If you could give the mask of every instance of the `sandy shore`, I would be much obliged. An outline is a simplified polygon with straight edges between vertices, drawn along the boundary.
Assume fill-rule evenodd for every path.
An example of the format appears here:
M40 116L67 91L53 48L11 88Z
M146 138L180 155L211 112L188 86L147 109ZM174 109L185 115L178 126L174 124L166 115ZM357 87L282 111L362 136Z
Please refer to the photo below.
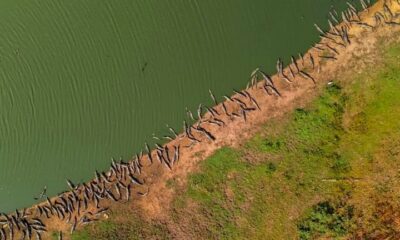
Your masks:
M184 184L188 174L196 170L199 162L212 155L215 151L223 146L236 146L253 135L268 119L279 116L311 101L329 81L333 80L335 73L348 66L349 62L354 58L354 53L365 51L371 51L371 46L375 45L378 38L400 31L400 25L396 24L399 20L400 4L396 1L387 1L387 8L382 0L373 6L338 25L323 37L321 42L304 54L303 59L299 58L282 70L283 74L277 74L268 79L260 72L255 72L255 80L247 89L235 94L213 107L212 113L202 110L201 119L185 132L180 134L173 140L162 146L158 151L165 160L158 161L157 149L151 151L150 157L145 153L136 160L132 160L127 163L116 163L117 170L112 170L86 184L77 186L73 191L64 194L65 199L71 198L74 210L64 216L57 211L55 205L59 204L59 209L63 209L65 204L58 196L26 210L25 214L17 213L12 213L17 220L9 220L14 223L6 222L6 216L0 217L0 220L5 219L4 224L0 223L0 227L9 236L11 224L14 231L14 236L21 236L27 227L23 224L15 223L24 219L35 227L31 229L32 235L45 229L41 235L43 239L51 238L48 233L62 231L66 240L72 228L79 228L93 220L100 220L107 217L107 211L102 212L104 208L112 208L116 204L126 204L143 209L149 218L162 216L165 212L174 193L165 184L168 179L173 179ZM103 195L109 196L99 200L99 207L93 200L95 194L87 191L89 185L95 185L110 192ZM130 177L123 174L125 167L131 168L132 175L140 184L135 184ZM50 208L51 214L40 214L42 208ZM126 191L124 187L115 186L117 182L126 186L130 185L130 192ZM84 201L85 190L89 200L86 207ZM114 201L112 196L118 196L119 201ZM33 224L37 218L41 224ZM126 201L128 193L130 200ZM37 231L34 228L42 229Z

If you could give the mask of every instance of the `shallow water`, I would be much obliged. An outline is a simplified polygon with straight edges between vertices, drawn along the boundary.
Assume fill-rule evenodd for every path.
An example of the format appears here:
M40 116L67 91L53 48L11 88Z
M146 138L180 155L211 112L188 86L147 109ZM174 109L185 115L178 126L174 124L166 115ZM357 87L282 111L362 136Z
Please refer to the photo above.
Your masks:
M305 50L319 38L313 22L324 23L331 5L343 7L345 1L295 0L278 1L274 0L122 0L114 1L70 0L66 1L42 0L1 0L0 5L0 203L0 212L34 204L33 197L41 192L43 186L47 185L49 194L53 195L66 189L65 179L69 178L75 182L87 180L92 177L95 169L103 170L109 165L111 157L130 157L142 148L144 141L153 142L151 134L162 135L165 131L165 123L179 129L185 116L185 106L194 110L199 103L210 104L208 89L212 89L216 95L229 94L233 88L240 89L246 85L251 71L259 65L272 74L277 57L294 55Z

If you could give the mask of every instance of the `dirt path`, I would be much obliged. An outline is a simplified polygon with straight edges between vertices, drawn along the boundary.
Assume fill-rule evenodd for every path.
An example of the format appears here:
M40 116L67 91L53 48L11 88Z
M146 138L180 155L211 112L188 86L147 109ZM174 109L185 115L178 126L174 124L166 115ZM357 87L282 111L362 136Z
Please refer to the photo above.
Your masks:
M121 200L116 203L109 198L100 200L100 208L117 206L119 204L130 204L132 208L139 207L149 219L168 220L168 209L174 195L173 190L167 187L166 183L170 178L182 185L186 185L187 175L197 170L198 163L211 155L222 146L237 146L254 135L262 125L271 118L280 116L311 101L329 81L333 80L338 72L343 72L354 64L355 58L361 58L373 51L381 38L394 36L396 32L400 32L400 25L393 23L399 20L400 4L396 1L386 1L390 11L384 10L384 1L380 1L367 10L359 14L362 21L358 22L357 18L353 18L354 23L346 22L339 25L318 44L304 55L304 60L298 59L283 70L283 74L275 75L269 80L264 80L261 72L257 72L258 82L246 90L232 96L224 102L213 107L215 112L204 114L199 122L194 124L195 128L188 128L187 132L179 135L173 140L160 148L159 153L168 160L160 162L157 158L157 150L151 152L152 162L146 154L139 156L137 163L141 168L141 174L134 175L144 185L134 184L130 195L132 199L128 202L120 195ZM99 210L93 201L88 202L88 208L83 209L83 197L85 190L85 186L80 185L74 191L78 196L71 201L76 209L66 217L58 216L56 209L48 218L41 214L37 205L27 210L25 216L18 217L32 220L36 216L45 225L48 233L61 231L65 233L65 240L72 226L81 227L84 216L100 218L106 218L107 214L96 214ZM94 180L86 185L103 183L104 188L117 195L114 189L118 176L110 170L104 175L108 182ZM52 213L52 205L62 201L57 197L38 205L42 208L49 207ZM377 12L381 13L381 24L377 25L375 18ZM8 235L10 222L0 226ZM120 182L127 185L130 180L125 175ZM14 223L15 235L21 235L21 231L16 230L18 225ZM43 239L51 239L49 234L43 233ZM127 165L136 167L135 161L130 161ZM64 194L65 198L74 195L70 192ZM362 61L356 61L361 65L357 66L362 71ZM334 35L336 30L342 37ZM176 232L176 238L183 238ZM82 211L75 210L82 207ZM71 218L67 223L66 218ZM167 165L171 165L172 171Z

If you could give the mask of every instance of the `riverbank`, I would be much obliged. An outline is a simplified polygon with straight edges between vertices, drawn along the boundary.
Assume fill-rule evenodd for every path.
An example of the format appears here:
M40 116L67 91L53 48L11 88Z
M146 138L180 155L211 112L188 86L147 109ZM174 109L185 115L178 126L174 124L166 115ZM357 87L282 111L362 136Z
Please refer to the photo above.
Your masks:
M365 58L379 50L379 41L385 36L387 42L396 40L399 27L395 24L384 24L373 28L363 25L352 23L347 32L345 28L340 30L342 36L337 38L345 47L336 46L333 50L329 38L322 39L322 43L304 55L305 61L297 59L296 63L290 66L296 75L293 79L289 68L285 68L284 73L272 77L273 85L267 81L261 80L241 94L234 95L224 103L227 115L221 103L215 107L218 116L214 118L211 113L206 113L202 118L201 128L187 130L186 134L181 134L174 140L160 148L162 163L157 160L157 154L154 150L151 155L153 162L145 155L139 158L140 164L128 164L136 168L140 165L141 173L137 175L138 181L144 184L136 184L131 193L131 202L122 204L115 204L109 199L101 200L101 207L107 207L112 206L111 210L116 211L120 208L134 208L143 213L143 220L165 222L170 219L171 206L177 193L177 188L170 188L171 184L184 188L187 184L189 174L200 170L199 163L209 157L219 149L226 146L237 148L261 130L264 123L273 119L279 119L296 109L306 106L322 92L328 82L334 80L338 76L354 74L352 64L358 64L357 70L361 71L370 66L371 59ZM71 214L71 219L68 224L62 217L56 217L56 212L50 219L42 218L48 232L69 232L72 226L76 225L78 229L83 225L82 216L90 212L94 215L98 209L91 202L86 210ZM374 26L374 13L382 10L382 1L367 11L360 14L363 23ZM167 224L161 224L161 229L166 228L176 238L187 238ZM112 182L119 177L111 171L104 177L108 180L95 180L99 182ZM392 12L398 12L400 6L394 1L390 7ZM40 206L50 206L56 202L57 198L49 200L52 203L44 203ZM108 215L100 214L89 219L103 219ZM38 215L38 210L29 209L33 215ZM85 186L80 186L80 194L84 193ZM83 196L80 200L75 200L77 206L83 200ZM108 190L116 194L111 185ZM179 150L177 156L174 147ZM301 72L297 72L297 64ZM176 161L170 161L176 156ZM122 183L128 184L129 180ZM120 164L115 168L121 168Z
M333 82L322 89L318 97L304 106L264 123L254 136L235 147L224 147L218 150L210 157L199 163L199 168L188 176L186 184L175 178L167 181L167 187L174 192L172 199L163 215L149 218L146 211L122 206L115 208L109 220L86 228L74 235L73 239L347 239L398 239L400 232L399 215L400 183L398 163L400 159L400 124L397 120L400 114L400 104L398 90L400 86L400 41L394 43L383 44L361 61L366 63L374 58L375 69L364 69L361 73L353 71L338 75Z

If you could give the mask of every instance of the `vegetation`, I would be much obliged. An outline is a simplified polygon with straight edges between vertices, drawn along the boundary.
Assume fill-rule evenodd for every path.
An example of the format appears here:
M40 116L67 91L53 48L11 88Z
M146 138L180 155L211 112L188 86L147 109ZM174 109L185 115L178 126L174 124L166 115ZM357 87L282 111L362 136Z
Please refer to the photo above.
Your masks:
M123 216L117 227L115 218L89 227L74 235L72 239L166 239L179 236L189 239L321 239L382 239L387 237L400 238L400 176L399 172L400 150L400 47L395 46L385 51L383 65L349 79L339 79L326 88L318 99L305 108L299 109L282 118L269 121L258 134L239 148L223 148L201 163L201 171L190 175L187 186L180 186L171 180L167 185L177 193L170 210L168 222L155 222L140 218L140 214ZM116 213L120 219L122 213Z
M151 239L171 239L168 233L168 229L162 224L155 222L147 222L140 218L138 213L132 210L124 209L116 209L112 214L109 219L105 221L101 221L97 223L93 226L89 226L83 230L76 234L72 235L72 240L86 240L99 239L110 240L115 239L134 240L138 240L152 236Z
M354 208L347 206L345 201L332 202L330 201L325 201L319 203L313 207L311 211L308 215L298 226L300 239L310 239L315 238L319 236L326 236L337 237L342 236L348 233L351 228L352 220L354 212Z

